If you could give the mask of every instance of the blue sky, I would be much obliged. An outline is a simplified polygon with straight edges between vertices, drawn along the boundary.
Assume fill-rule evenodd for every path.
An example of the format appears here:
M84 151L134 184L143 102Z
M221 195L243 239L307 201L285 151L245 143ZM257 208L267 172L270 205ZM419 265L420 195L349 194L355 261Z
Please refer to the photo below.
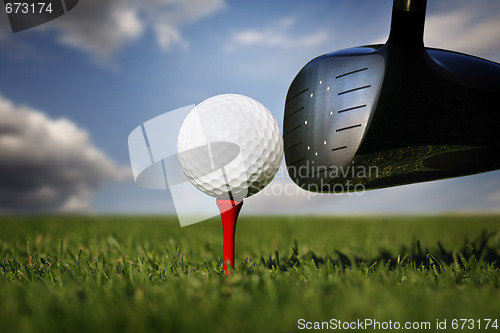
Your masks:
M197 104L208 97L223 93L239 93L250 96L264 104L282 125L284 101L289 84L303 65L316 56L339 49L360 45L385 42L389 31L392 1L348 1L288 1L157 0L139 1L111 0L105 1L82 0L77 7L64 16L36 28L14 34L10 31L6 15L0 14L0 110L4 116L0 123L0 166L8 176L0 177L0 212L79 211L133 213L159 213L174 212L169 191L142 190L135 185L130 173L127 140L129 133L141 123L167 111L190 104ZM500 172L492 172L470 177L368 192L363 195L326 196L297 193L292 196L265 193L247 200L246 213L332 214L480 212L500 211ZM428 2L425 45L464 52L500 62L500 3L496 0L444 0ZM283 172L272 184L284 186L291 183ZM10 127L18 137L3 136Z

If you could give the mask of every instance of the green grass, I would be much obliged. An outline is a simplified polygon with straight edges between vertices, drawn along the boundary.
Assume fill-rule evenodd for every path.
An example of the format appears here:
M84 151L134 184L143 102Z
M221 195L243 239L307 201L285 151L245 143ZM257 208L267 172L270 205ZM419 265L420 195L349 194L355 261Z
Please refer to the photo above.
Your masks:
M295 332L300 318L310 321L328 321L333 318L346 321L368 318L384 321L429 321L435 326L436 319L447 320L450 329L452 319L468 318L476 320L485 318L498 319L500 326L500 217L473 216L361 218L317 217L241 217L237 225L236 270L231 278L222 275L222 239L220 221L216 219L181 229L173 218L165 217L58 216L54 217L0 217L0 332L152 332Z

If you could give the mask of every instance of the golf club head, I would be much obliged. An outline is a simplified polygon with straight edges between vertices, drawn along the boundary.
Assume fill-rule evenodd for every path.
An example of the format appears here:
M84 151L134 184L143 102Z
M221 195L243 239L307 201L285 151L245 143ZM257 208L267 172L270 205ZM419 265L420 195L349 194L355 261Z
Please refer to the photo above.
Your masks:
M332 53L313 59L297 75L290 86L285 103L284 128L285 158L289 175L297 185L309 191L334 193L381 188L466 175L500 169L500 64L456 52L424 47L423 40L426 0L394 0L390 37L386 44L353 48Z

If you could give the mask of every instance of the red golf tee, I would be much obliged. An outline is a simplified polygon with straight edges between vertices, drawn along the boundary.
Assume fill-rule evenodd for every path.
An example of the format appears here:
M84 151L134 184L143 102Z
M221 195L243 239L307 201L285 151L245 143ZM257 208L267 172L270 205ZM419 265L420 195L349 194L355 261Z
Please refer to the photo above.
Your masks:
M222 223L223 231L223 270L226 275L230 275L230 271L228 269L228 264L234 269L234 251L235 229L238 216L243 203L243 201L239 202L231 200L221 199L217 199L216 203L220 211Z

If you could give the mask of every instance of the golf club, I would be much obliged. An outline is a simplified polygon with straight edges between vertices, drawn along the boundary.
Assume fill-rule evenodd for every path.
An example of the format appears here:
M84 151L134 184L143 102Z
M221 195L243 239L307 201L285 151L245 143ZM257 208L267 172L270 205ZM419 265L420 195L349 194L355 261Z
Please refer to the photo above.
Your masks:
M285 157L289 175L297 185L308 191L331 193L381 188L467 175L500 169L500 64L477 57L453 51L425 47L423 41L426 7L426 0L394 0L390 33L387 42L382 45L371 45L342 50L317 57L304 66L296 76L287 93L284 117L284 131ZM346 188L345 184L361 185Z

